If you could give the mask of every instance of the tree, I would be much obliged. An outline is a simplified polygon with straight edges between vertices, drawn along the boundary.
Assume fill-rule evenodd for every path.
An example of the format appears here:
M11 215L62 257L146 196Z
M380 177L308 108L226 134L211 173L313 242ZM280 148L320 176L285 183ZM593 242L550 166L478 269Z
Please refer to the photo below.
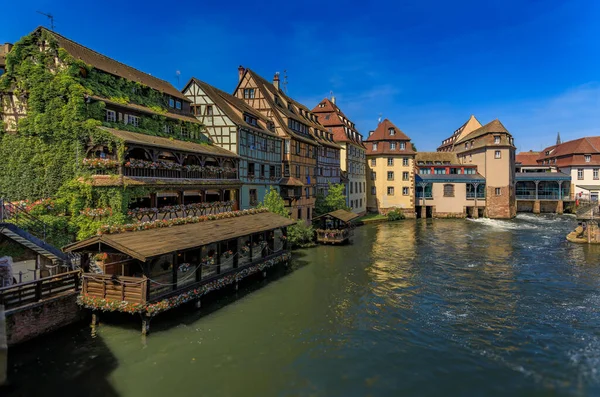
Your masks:
M344 193L345 187L343 184L333 184L329 183L329 189L327 195L318 195L316 200L315 209L317 215L321 215L329 212L341 209L349 210L346 204L346 197Z
M265 196L263 203L261 203L259 207L263 207L268 209L269 211L280 215L285 217L290 218L288 211L285 207L285 202L281 196L276 189L271 186L270 190Z
M414 152L417 152L417 147L413 144L415 143L411 143L412 149Z

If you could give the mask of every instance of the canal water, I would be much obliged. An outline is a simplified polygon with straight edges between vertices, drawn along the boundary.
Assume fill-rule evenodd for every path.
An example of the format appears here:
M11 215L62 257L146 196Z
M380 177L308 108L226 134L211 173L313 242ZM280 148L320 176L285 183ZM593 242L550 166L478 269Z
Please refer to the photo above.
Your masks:
M186 307L153 320L150 337L141 338L139 317L106 317L93 337L88 327L75 326L10 351L12 385L5 395L84 396L513 396L600 396L600 248L567 243L564 236L575 227L575 219L569 216L519 215L516 220L419 220L364 226L356 230L353 245L296 251L292 268L270 275L267 281L248 282L236 293L232 291L208 299L201 310Z

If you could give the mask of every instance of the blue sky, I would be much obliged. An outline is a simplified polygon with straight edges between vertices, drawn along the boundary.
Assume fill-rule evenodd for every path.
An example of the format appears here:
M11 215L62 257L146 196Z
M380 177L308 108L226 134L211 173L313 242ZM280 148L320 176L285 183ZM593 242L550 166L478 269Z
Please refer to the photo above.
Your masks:
M379 115L388 118L413 139L419 150L432 150L474 113L483 124L498 117L514 136L519 150L539 149L553 143L558 130L564 140L600 134L600 2L577 0L432 1L354 2L188 1L168 2L152 0L142 2L108 1L93 3L46 0L22 2L9 1L3 4L0 42L12 42L48 21L37 10L53 13L58 32L95 50L176 84L176 70L181 71L179 89L193 75L231 93L237 83L237 65L249 67L270 80L276 71L288 70L288 94L311 108L333 90L338 104L364 135L376 127Z

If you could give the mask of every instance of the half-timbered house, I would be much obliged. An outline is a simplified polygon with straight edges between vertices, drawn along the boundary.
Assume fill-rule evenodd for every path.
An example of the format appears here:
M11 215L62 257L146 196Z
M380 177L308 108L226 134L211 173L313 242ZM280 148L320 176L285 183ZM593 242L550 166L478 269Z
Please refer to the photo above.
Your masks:
M276 135L274 123L244 101L193 77L182 91L192 102L192 112L205 127L205 133L213 140L214 144L230 151L240 156L239 169L239 176L243 184L240 193L240 208L245 209L253 208L263 201L265 196L272 187L278 190L282 174L282 139Z
M317 184L316 178L318 149L321 145L314 135L315 127L312 123L317 123L317 116L310 112L286 95L280 87L279 75L276 73L274 80L270 83L253 71L240 66L238 69L239 81L233 95L243 100L273 123L273 127L277 135L283 139L283 177L280 183L281 195L284 199L293 219L310 220L314 212Z

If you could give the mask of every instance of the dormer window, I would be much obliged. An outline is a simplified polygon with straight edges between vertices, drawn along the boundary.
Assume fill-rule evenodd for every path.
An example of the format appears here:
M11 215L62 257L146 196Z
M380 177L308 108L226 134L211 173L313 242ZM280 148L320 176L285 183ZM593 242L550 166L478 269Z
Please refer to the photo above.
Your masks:
M326 115L325 116L325 120L329 120L330 119L330 115L328 114Z
M590 161L591 163L591 155L584 155L585 162L589 163Z
M175 108L181 110L182 108L182 102L178 100L176 101L175 102Z
M279 106L281 106L281 104L279 98L280 97L275 96L274 99L275 104Z
M391 142L390 145L390 150L396 150L396 142Z
M547 157L550 153L550 151L546 151L545 154Z
M372 145L372 149L373 151L377 151L377 143L373 143Z
M206 115L208 116L212 116L213 114L213 109L212 105L207 105L206 108Z
M244 115L244 118L245 122L251 125L256 126L257 124L257 119L253 117L248 115Z
M173 98L169 98L169 107L174 108L175 106L175 102Z
M468 149L468 142L466 142L465 145L465 149Z
M293 112L294 110L293 105L290 103L288 103L288 110L292 111Z
M267 123L267 127L270 131L274 131L275 130L275 126L273 122L272 121L268 121Z
M394 136L395 134L395 129L393 128L389 128L388 131L390 136Z
M501 137L499 135L495 135L497 136L494 136L494 144L500 144L501 142Z
M405 142L401 142L400 145L400 150L404 150L406 149L406 145Z

